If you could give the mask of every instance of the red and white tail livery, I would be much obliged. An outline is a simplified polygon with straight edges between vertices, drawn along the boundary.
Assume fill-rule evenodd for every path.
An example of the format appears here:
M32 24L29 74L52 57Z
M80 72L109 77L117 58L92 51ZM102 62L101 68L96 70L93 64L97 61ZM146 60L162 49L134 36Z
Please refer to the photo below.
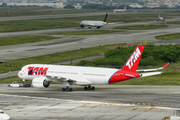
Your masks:
M91 85L96 85L111 84L120 82L134 78L140 77L144 77L154 75L161 74L161 72L157 72L139 73L136 71L152 71L164 69L169 63L164 66L160 68L155 69L137 70L145 45L139 45L134 51L123 67L122 69L103 68L93 67L70 66L61 65L57 65L37 64L32 64L26 65L19 71L18 76L24 80L32 80L32 83L34 87L49 87L51 81L52 82L64 83L62 84L66 87L61 89L63 90L61 91L71 91L74 90L68 86L72 85L78 85L85 86L84 89L87 90L95 90L95 87L91 87Z

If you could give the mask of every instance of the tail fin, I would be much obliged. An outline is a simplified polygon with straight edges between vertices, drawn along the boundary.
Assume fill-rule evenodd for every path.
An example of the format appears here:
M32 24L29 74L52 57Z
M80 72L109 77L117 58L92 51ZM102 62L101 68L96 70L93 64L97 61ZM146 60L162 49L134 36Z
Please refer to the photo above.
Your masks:
M137 46L137 47L134 51L130 57L121 70L129 71L136 72L138 66L142 55L144 49L144 45L141 45Z
M126 5L124 9L125 11L126 9Z
M107 21L107 17L108 13L107 12L103 21L104 22L106 22Z

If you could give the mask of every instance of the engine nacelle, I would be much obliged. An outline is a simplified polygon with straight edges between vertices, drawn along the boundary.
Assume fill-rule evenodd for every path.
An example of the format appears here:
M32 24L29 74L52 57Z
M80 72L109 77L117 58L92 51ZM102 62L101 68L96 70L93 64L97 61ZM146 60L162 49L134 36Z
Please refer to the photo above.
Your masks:
M35 87L39 87L40 88L44 87L47 88L50 84L46 79L45 77L37 77L32 80L32 85Z

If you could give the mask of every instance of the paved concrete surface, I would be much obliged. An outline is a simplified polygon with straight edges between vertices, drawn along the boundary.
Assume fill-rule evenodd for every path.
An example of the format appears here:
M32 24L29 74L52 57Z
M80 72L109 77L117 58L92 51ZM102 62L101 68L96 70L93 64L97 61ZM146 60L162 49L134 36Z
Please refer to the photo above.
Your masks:
M179 108L180 103L179 99L180 99L179 93L180 87L176 86L122 86L110 85L96 86L96 91L84 91L82 86L73 86L74 90L73 92L61 92L62 85L52 85L48 88L44 88L40 89L31 87L32 88L11 88L6 85L0 85L0 109L1 109L10 116L12 120L49 120L72 119L103 119L130 120L160 120L166 116L170 116L173 108Z

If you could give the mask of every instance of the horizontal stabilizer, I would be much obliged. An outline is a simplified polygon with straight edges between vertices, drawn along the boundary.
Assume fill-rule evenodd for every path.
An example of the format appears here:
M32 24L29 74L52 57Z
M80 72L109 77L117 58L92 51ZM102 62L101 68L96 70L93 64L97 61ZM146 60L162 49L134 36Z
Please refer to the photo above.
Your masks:
M159 68L153 69L145 69L135 70L138 71L145 71L143 72L152 71L161 70L168 66L170 64L168 63L163 66Z
M148 73L141 73L141 77L145 77L155 75L161 74L163 72L150 72Z

